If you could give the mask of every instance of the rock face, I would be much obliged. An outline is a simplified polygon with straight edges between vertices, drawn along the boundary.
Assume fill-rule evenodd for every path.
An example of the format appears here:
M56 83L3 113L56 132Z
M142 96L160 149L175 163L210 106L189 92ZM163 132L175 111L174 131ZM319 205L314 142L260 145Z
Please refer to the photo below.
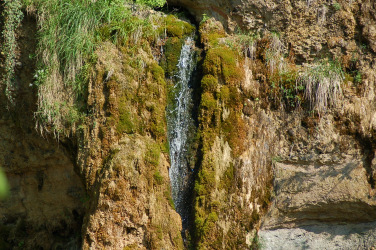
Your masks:
M218 135L229 133L222 129L229 116L241 137L245 132L236 123L231 105L223 101L223 87L231 82L231 68L220 60L226 57L215 50L226 44L236 48L241 42L236 41L236 35L231 35L238 25L243 31L261 35L264 40L249 43L245 49L249 61L237 57L236 62L244 66L243 71L238 69L239 75L243 74L240 85L234 84L245 98L242 104L242 118L246 125L245 134L242 141L245 145L240 155L236 155L230 138L217 137L210 147L210 152L204 155L199 177L214 182L214 190L206 194L199 189L196 203L197 219L205 218L202 224L213 230L199 234L199 247L218 248L234 247L245 248L245 244L272 249L333 248L361 248L374 246L375 204L374 176L375 138L375 57L373 33L375 4L371 1L340 1L329 3L325 1L188 1L171 0L169 3L185 7L201 22L201 37L206 53L203 70L204 74L223 75L217 78L219 87L211 93L206 81L202 81L203 91L211 94L202 94L201 106L205 105L204 115L210 114L209 99L213 95L220 118L213 114L213 122L202 119L206 132L214 128ZM263 49L269 50L273 45L267 41L269 32L276 32L281 42L281 51L294 66L303 67L324 58L339 60L347 78L356 71L358 78L354 75L346 80L342 87L343 96L324 113L314 114L307 103L291 108L288 103L279 102L273 107L273 96L269 95L276 83L272 78L273 72L266 72L258 64L266 58L266 63L270 68L270 59ZM233 163L234 186L227 186L224 192L222 182L228 178L228 171ZM268 175L273 175L273 191L268 194ZM228 34L214 21L206 21L207 17L212 17L223 24ZM254 238L252 229L259 230L260 241ZM216 63L219 67L208 68L209 63ZM226 53L227 62L231 60L230 53ZM210 180L210 171L214 171L214 177ZM219 59L211 59L216 52ZM272 200L268 208L268 195ZM269 211L263 216L264 207ZM261 224L256 223L261 215ZM209 143L213 139L203 139ZM361 84L356 83L361 77Z
M0 165L6 174L10 187L10 193L8 198L0 203L0 249L11 249L18 247L28 249L77 249L81 243L80 235L87 197L85 190L80 178L74 170L74 163L72 155L65 147L49 136L42 138L35 128L35 122L33 117L35 110L35 100L34 89L29 86L33 78L34 65L29 57L35 50L36 22L28 16L23 22L18 32L17 65L16 73L17 93L20 98L16 99L16 106L10 106L6 101L7 97L1 92L0 123Z
M328 224L322 223L317 225L307 226L302 226L298 228L288 229L279 229L271 231L259 231L260 241L260 245L262 249L371 249L376 245L375 234L376 223L368 223L348 224L344 225L340 224Z
M190 163L195 162L195 177L192 206L194 218L189 236L191 247L199 249L246 249L258 247L268 249L359 249L375 247L376 240L376 107L375 96L376 74L376 4L371 0L314 1L288 0L222 1L202 0L169 0L170 5L183 6L200 22L199 30L203 54L196 71L202 85L195 92L198 131ZM0 140L0 162L11 183L11 198L0 204L0 247L8 248L15 245L28 248L139 249L183 249L181 220L174 209L170 194L168 170L169 166L166 132L165 110L168 96L165 76L173 76L186 28L191 33L193 29L188 23L176 25L177 19L154 13L164 35L163 39L144 38L138 33L130 38L132 46L117 46L108 41L100 44L95 52L94 71L89 77L86 105L87 116L70 138L64 136L59 143L51 139L47 141L35 132L33 116L36 100L36 89L29 87L35 69L29 55L35 53L35 20L25 18L18 35L16 81L16 108L8 112L5 96L1 95ZM308 85L299 85L305 72L314 69L316 64L331 70L319 72L324 80L329 79L335 69L340 71L339 97L334 101L324 94L333 92L331 88L323 94L316 85L312 88L314 95L303 91ZM311 100L317 100L322 95L325 109L317 110ZM160 56L162 44L167 55Z

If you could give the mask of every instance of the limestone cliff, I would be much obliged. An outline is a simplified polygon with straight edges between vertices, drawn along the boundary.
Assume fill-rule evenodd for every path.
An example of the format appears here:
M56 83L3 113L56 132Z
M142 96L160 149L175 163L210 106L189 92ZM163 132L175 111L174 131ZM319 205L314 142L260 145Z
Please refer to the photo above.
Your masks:
M29 1L24 7L19 0L1 2L1 68L0 166L4 169L11 186L9 199L0 202L0 248L93 249L306 249L369 249L376 246L376 161L375 150L376 112L375 95L376 73L376 3L371 0L306 0L220 0L168 0L168 6L187 9L197 22L196 44L200 49L192 85L195 103L192 115L198 129L191 139L189 165L193 174L192 193L187 199L192 205L189 227L182 233L182 223L172 201L168 171L170 167L165 109L172 102L173 82L181 48L185 37L194 33L196 29L187 22L161 12L118 1L74 1L58 7L49 5L55 1ZM75 35L85 29L95 43L81 59L73 56L59 43L66 40L58 32L65 29ZM55 24L56 13L72 7L75 13L87 14L82 6L99 15L101 21L92 26L78 25L75 31L59 19ZM55 44L62 50L54 51L42 37L51 31ZM20 11L24 17L19 25L12 12L6 11L10 7ZM103 2L107 12L95 7ZM16 43L9 45L13 32Z
M196 217L203 221L196 225L198 246L215 249L230 247L246 248L246 244L269 249L338 248L370 248L376 244L374 224L375 202L374 186L375 84L375 3L368 1L262 1L172 1L171 4L184 6L202 23L201 36L206 52L203 73L213 75L218 86L213 89L206 89L207 83L205 75L202 82L204 93L201 101L202 111L205 116L211 108L213 117L202 122L204 133L209 132L206 124L215 128L217 138L213 142L212 135L203 139L203 143L210 143L209 149L205 149L198 181L214 183L207 193L197 190L196 207ZM330 99L335 96L334 92L320 100L321 90L317 84L312 97L307 92L308 83L303 77L314 78L314 74L326 75L325 71L315 65L323 63L327 65L337 61L342 71L341 93L333 103ZM234 100L227 102L223 97L223 90L232 85L236 87L234 95L239 95L241 113L236 119L236 108L232 107ZM232 126L237 127L235 134L227 138L226 119L230 119ZM237 69L235 79L231 79L231 60L235 60ZM223 24L229 35L214 21L205 21L212 16ZM225 188L221 182L229 177L228 170L232 179L231 185ZM261 239L254 237L252 229L260 230ZM234 137L242 137L235 144L230 145ZM242 52L240 56L232 54L231 50ZM252 38L247 40L243 35L249 33ZM322 110L321 101L328 102ZM212 97L212 108L207 104ZM243 129L238 126L239 122L244 124ZM227 55L219 54L228 49ZM269 190L271 178L273 190ZM320 82L324 84L324 76ZM213 55L219 59L212 59Z

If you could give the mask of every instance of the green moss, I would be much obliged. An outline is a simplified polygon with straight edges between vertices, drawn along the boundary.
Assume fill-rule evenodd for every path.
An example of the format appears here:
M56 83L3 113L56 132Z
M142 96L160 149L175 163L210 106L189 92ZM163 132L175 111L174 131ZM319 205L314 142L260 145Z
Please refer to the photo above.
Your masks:
M147 150L145 158L146 163L150 165L155 166L155 167L159 165L160 156L161 152L159 145L155 143L151 143L150 145L149 143Z
M230 112L230 117L224 122L223 127L222 129L230 146L232 150L232 153L234 157L238 157L245 149L247 138L247 129L246 125L244 121L241 117L239 113L232 112L231 114Z
M166 32L168 38L164 46L164 56L161 61L161 65L165 72L166 76L170 78L176 75L177 71L177 66L180 55L181 49L183 45L185 38L190 35L195 31L195 27L188 23L180 20L176 18L176 17L172 15L168 15L163 21L165 25L159 29L159 33L162 35Z
M240 82L243 78L244 74L242 69L237 64L238 57L237 53L226 46L221 46L215 48L209 49L205 58L203 65L203 70L204 74L209 74L223 79L225 83L230 84L236 84Z
M132 134L136 132L137 130L138 124L137 115L132 112L131 112L129 104L127 101L126 97L121 97L119 103L119 120L116 127L118 134L126 133L128 134Z
M153 107L151 111L151 120L150 131L154 138L160 141L166 137L166 132L165 109L164 105L157 104L152 106Z
M174 37L183 38L183 36L186 36L191 34L195 31L195 27L187 22L182 21L178 19L174 16L173 15L169 15L164 19L165 23L165 28L166 32L169 37ZM162 32L165 30L161 30Z
M171 207L175 210L175 207L174 202L171 196L171 192L169 191L165 191L164 194L165 197L168 201Z
M220 40L218 39L223 38L227 35L226 34L221 24L218 22L213 18L210 18L200 23L200 27L201 41L206 46L210 47L214 47L218 45Z
M220 186L220 188L225 190L225 191L229 192L231 187L232 187L234 180L234 166L231 162L230 165L226 170L221 179Z
M226 86L222 86L220 91L217 95L218 99L222 100L225 104L227 104L229 100L230 96L230 89Z
M154 179L158 185L162 185L163 183L163 178L160 173L158 169L154 174L154 176L153 174Z
M202 96L201 102L200 105L201 109L204 109L208 111L213 111L217 106L217 102L211 93L207 92L205 92Z
M217 78L216 78L212 75L205 75L201 81L201 87L204 93L205 92L215 92L217 90L218 82Z
M180 54L183 44L184 40L176 37L170 37L166 42L164 48L164 52L165 56L161 61L161 65L165 72L167 77L174 77L177 72L177 67L180 56Z
M158 63L153 62L149 67L154 79L157 81L158 85L166 86L165 77L165 73L162 67L157 64Z
M197 217L195 220L196 228L196 233L199 238L204 238L206 237L212 232L216 222L218 221L218 216L216 212L210 212L206 218L201 217Z

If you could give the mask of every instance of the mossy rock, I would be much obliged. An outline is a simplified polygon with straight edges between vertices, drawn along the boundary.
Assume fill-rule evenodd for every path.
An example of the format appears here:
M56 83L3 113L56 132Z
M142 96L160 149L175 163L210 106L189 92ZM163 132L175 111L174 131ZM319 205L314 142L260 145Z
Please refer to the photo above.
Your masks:
M119 101L118 105L119 111L119 120L116 127L117 133L120 134L125 133L129 134L133 134L137 132L137 129L139 124L138 117L136 113L132 112L131 107L125 96L123 96Z
M215 92L217 90L218 84L218 79L212 75L205 75L201 81L201 87L204 93L205 92Z
M146 163L149 165L156 167L159 165L161 151L159 145L155 143L151 143L153 144L149 144L148 147L145 158Z
M237 64L238 56L236 52L226 46L222 46L210 49L208 51L203 64L203 73L212 75L220 79L222 78L226 84L236 84L242 81L244 74L242 69Z
M178 69L177 67L180 56L181 51L184 41L185 40L175 37L170 37L166 42L164 48L164 52L165 56L161 61L161 66L164 70L166 74L166 76L170 78L176 75Z
M156 80L159 85L166 86L165 75L165 73L162 67L157 64L158 63L153 62L149 67L154 79Z
M155 171L155 172L153 176L155 181L158 185L162 185L163 184L163 180L164 180L163 176L161 176L161 174L159 170Z
M180 20L173 15L167 15L164 20L165 27L161 26L160 33L166 32L169 37L173 37L182 38L185 36L191 35L195 30L195 27L189 23L184 21Z
M240 117L242 116L238 113L232 112L229 117L223 124L222 130L224 134L226 139L231 147L233 156L236 157L240 156L242 152L244 152L246 146L247 136L247 127L245 121Z
M199 29L200 29L201 39L201 43L203 43L206 47L210 47L217 46L219 43L219 39L222 38L226 37L226 33L224 29L222 24L214 19L215 18L211 18L201 23Z

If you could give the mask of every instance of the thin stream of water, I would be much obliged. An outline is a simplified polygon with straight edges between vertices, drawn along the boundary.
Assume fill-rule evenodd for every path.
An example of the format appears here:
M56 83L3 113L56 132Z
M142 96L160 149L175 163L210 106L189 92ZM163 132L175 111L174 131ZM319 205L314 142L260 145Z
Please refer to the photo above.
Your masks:
M178 73L175 78L176 78L174 89L175 96L174 103L170 107L167 113L168 129L168 134L170 149L170 157L171 165L169 173L171 184L172 197L175 205L176 210L180 215L182 217L183 225L187 223L188 212L187 209L190 205L187 199L190 185L190 178L192 170L190 169L188 159L188 141L189 133L194 125L194 122L191 116L193 103L192 96L192 90L189 85L193 71L195 67L194 60L194 43L193 39L189 37L186 40L182 48L178 66Z

